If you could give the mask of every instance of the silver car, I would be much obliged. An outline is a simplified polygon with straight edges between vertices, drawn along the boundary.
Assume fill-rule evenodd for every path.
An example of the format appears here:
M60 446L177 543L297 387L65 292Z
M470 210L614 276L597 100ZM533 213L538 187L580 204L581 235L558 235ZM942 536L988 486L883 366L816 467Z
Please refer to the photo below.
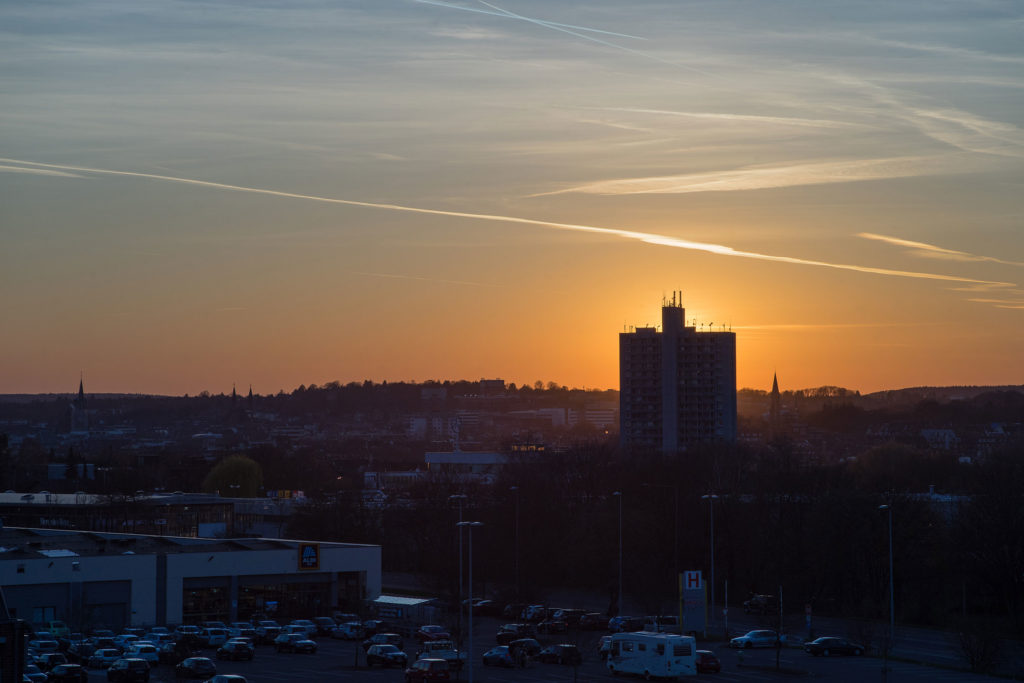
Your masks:
M778 634L772 630L754 630L735 638L730 641L730 647L737 648L771 647L775 647L779 641Z

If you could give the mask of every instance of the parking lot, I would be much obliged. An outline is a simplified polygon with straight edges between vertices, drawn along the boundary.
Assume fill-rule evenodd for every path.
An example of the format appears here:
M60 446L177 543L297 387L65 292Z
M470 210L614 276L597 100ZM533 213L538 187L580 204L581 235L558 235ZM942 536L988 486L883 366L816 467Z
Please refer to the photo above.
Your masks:
M343 641L322 637L317 640L319 647L317 654L276 653L272 646L260 645L252 662L217 662L218 673L234 673L244 675L250 683L296 683L304 681L374 682L403 681L403 672L398 669L368 669L360 641ZM776 655L774 650L764 649L741 652L727 648L721 643L704 644L698 641L698 648L714 650L721 660L723 668L720 674L701 674L698 679L748 683L794 678L814 678L841 683L857 683L870 680L881 680L882 661L874 657L814 657L797 649L784 649L780 654L781 673L774 670ZM610 675L596 653L597 642L602 632L584 631L540 637L542 643L576 642L584 656L583 664L576 668L551 664L532 663L526 668L502 669L482 666L480 655L495 644L494 635L501 621L491 618L477 618L474 639L474 681L481 683L567 683L573 681L620 681L624 679ZM889 681L991 683L992 678L903 662L890 662ZM170 683L175 680L173 666L161 665L152 670L153 683ZM413 660L417 649L415 640L407 637L404 649ZM105 671L91 670L90 681L106 681ZM468 671L463 671L452 679L468 681ZM201 656L213 656L212 649L195 653Z

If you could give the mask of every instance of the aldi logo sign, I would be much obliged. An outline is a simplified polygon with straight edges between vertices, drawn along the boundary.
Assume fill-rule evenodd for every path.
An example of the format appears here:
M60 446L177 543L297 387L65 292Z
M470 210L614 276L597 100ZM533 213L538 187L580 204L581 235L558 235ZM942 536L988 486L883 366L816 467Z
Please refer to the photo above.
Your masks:
M299 546L299 557L298 568L301 570L314 570L319 569L320 563L320 545L317 543L301 543Z

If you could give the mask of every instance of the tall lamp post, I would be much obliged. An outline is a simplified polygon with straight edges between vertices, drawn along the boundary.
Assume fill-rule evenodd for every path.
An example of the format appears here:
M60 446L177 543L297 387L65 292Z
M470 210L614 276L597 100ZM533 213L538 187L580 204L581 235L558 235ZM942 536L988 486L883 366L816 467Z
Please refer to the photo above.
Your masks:
M714 552L715 548L714 535L714 514L713 516L714 502L720 497L714 494L701 495L701 500L708 500L709 504L710 518L710 558L711 580L711 616L713 622L715 615L715 565Z
M483 523L475 521L459 521L458 527L468 527L469 545L468 565L469 569L469 601L472 606L473 582L473 528L482 526ZM468 679L469 683L473 683L473 666L474 658L473 654L474 644L473 619L473 610L469 609L469 649L467 657L468 669Z
M878 509L886 512L888 517L889 537L889 611L890 615L889 633L885 649L883 655L883 679L887 678L887 660L888 652L892 645L894 639L895 629L894 592L893 551L893 528L892 509L889 504L880 505Z
M519 558L519 486L510 486L509 491L515 494L514 538L514 561L515 583L515 604L520 603L520 581Z
M619 539L618 562L618 591L617 616L623 616L623 542L622 491L614 491L612 495L618 498L618 515Z
M461 647L462 637L462 624L463 606L462 599L463 577L463 568L462 528L457 523L458 531L459 548L458 555L459 576L458 595L458 632L459 644ZM463 522L463 503L468 497L464 494L453 494L448 497L450 501L454 501L458 503L459 517L459 523Z

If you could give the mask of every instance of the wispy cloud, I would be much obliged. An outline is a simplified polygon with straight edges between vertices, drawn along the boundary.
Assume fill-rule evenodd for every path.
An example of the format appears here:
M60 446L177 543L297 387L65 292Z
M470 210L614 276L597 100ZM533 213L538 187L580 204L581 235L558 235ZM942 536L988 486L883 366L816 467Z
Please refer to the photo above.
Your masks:
M738 250L727 246L694 241L671 236L627 230L540 220L511 216L454 211L334 198L249 187L164 175L76 166L51 164L11 159L0 158L0 162L10 162L53 169L150 179L245 193L272 196L291 199L403 212L495 222L531 225L540 227L614 237L655 245L714 254L723 256L825 268L887 276L975 284L983 284L1015 286L1011 284L943 274L909 271L836 263Z
M618 112L657 115L717 121L722 122L733 122L745 124L768 124L830 129L841 128L865 128L865 125L849 122L824 119L812 119L796 117L784 117L742 114L722 112L697 112L621 107L607 107L600 110Z
M479 0L477 1L492 11L435 0L413 0L420 3L464 11L486 14L521 21L566 34L648 60L681 68L708 76L713 74L693 66L664 58L652 53L631 48L590 34L595 34L628 39L645 40L642 37L549 21L518 14L490 3Z
M21 166L0 165L0 172L22 173L26 174L65 177L78 178L82 178L83 176L68 172L50 169L36 168L32 168Z
M439 0L413 0L419 3L463 11L507 18L513 18L552 28L572 30L638 40L647 40L642 37L582 26L566 24L544 20L525 17L496 7L487 3L482 3L491 9L484 9L477 7L466 6Z
M978 298L971 298L967 301L978 303L982 303L991 305L997 308L1017 310L1024 310L1024 298L1018 299L1000 299Z
M984 256L945 248L930 244L871 233L858 233L857 237L885 242L886 243L909 248L911 254L927 258L972 262L989 262L1014 266L1024 266L1024 262L1011 261L989 256Z
M796 186L852 182L905 177L915 177L953 172L964 168L943 157L896 157L890 158L794 164L770 167L760 167L676 175L604 180L537 194L530 196L542 196L569 193L613 195L646 194L679 194L701 192L718 192L769 189Z

